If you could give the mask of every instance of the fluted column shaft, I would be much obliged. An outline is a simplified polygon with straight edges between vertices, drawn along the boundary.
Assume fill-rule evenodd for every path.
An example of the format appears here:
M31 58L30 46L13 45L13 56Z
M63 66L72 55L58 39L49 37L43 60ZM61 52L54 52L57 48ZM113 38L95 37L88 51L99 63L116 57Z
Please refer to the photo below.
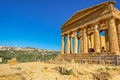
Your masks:
M71 55L73 52L73 47L72 40L72 36L71 39L71 45L70 49L71 51Z
M116 29L115 20L114 18L109 18L108 23L108 33L110 44L110 50L111 52L115 52L115 53L119 54L119 50L118 41L117 33Z
M117 28L118 40L119 50L120 48L120 20L118 20L117 23Z
M108 31L107 29L105 32L105 39L106 47L106 51L109 52L110 48L109 42Z
M95 33L91 34L90 38L91 36L91 47L93 50L94 46L94 40L93 36L94 38L94 34Z
M72 35L68 34L68 39L67 50L67 54L70 54L71 50L69 49L71 49L70 45L71 47L71 36Z
M62 36L62 43L61 54L64 54L64 51L65 47L64 49L65 45L65 38L66 37Z
M84 53L88 53L88 45L87 32L85 27L83 30L83 49Z
M74 53L77 54L78 52L78 40L77 31L75 31L74 42Z
M92 47L91 39L91 35L89 35L88 38L88 48L91 49Z
M96 24L95 23L94 32L94 48L95 52L100 52L100 35L98 27L100 27Z
M80 37L80 52L83 53L83 37L84 36Z

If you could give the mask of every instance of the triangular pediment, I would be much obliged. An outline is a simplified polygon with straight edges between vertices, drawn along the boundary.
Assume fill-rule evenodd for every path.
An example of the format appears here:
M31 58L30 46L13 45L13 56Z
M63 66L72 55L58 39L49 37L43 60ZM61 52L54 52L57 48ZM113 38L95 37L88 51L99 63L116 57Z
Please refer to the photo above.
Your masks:
M81 10L76 13L69 19L68 19L67 23L66 21L65 23L62 27L62 28L67 25L68 25L73 22L77 21L78 19L82 19L86 16L88 15L95 16L91 13L95 13L95 15L99 17L98 15L103 15L103 14L108 12L108 7L110 3L115 4L115 2L105 2L101 4L99 4L97 5L83 10ZM118 11L115 7L114 9L119 12L119 9Z

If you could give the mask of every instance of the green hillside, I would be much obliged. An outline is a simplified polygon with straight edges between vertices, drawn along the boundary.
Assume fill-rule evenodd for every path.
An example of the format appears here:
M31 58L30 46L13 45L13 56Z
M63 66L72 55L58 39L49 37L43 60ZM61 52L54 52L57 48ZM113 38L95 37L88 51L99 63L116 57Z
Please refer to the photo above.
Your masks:
M57 51L51 51L53 52L49 51L44 52L46 51L43 52L45 53L35 50L37 51L10 51L6 50L4 51L0 51L0 58L2 58L2 62L0 63L7 63L7 61L13 58L16 58L18 60L16 61L20 63L23 62L29 62L42 61L47 61L51 59L53 59L61 52Z

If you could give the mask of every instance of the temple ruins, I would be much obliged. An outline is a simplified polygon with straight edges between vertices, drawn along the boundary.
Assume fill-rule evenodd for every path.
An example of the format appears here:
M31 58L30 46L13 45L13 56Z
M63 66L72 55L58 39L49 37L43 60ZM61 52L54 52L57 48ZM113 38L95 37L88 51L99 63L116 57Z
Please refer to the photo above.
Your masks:
M109 52L118 55L120 54L119 51L120 53L120 12L119 10L115 8L115 2L106 2L99 4L95 6L82 10L81 10L76 13L67 21L63 24L61 28L62 32L62 43L61 54L77 54L95 52L93 53ZM100 39L103 37L101 34L101 32L104 32L105 37L104 35L104 40ZM103 42L104 41L104 45L102 44Z

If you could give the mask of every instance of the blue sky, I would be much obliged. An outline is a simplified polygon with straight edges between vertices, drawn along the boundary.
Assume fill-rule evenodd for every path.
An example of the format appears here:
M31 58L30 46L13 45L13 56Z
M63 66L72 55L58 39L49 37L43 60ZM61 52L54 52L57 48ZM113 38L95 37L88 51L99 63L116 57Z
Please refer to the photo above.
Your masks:
M34 47L39 48L56 50L60 50L61 46L61 32L60 28L65 21L73 15L76 11L93 6L102 2L108 1L106 0L0 0L0 46L9 46L30 47ZM119 10L120 8L120 0L116 0L116 6Z

